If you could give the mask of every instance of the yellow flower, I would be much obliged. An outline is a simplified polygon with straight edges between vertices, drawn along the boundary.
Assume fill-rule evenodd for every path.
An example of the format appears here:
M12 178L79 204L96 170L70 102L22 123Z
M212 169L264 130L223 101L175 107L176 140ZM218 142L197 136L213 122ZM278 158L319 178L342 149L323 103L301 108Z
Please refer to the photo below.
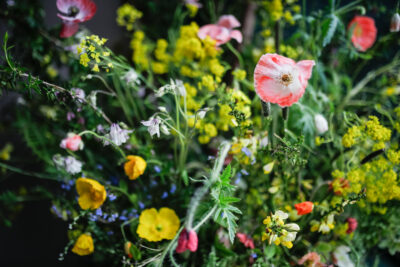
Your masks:
M128 155L126 159L127 159L127 161L124 165L125 174L129 177L130 180L134 180L138 178L139 176L143 174L146 168L147 164L145 160L142 157L133 155Z
M132 30L134 25L135 21L141 18L143 14L142 12L138 10L133 6L128 3L123 4L125 5L120 6L117 10L117 24L120 26L125 26L128 31Z
M81 256L85 256L93 253L94 249L93 240L90 234L81 234L77 240L76 241L73 248L72 247L72 252L76 254Z
M236 79L240 81L245 79L246 77L246 71L241 69L236 69L236 70L232 72L232 73L235 78Z
M189 16L192 18L193 17L197 14L198 8L196 5L190 4L186 4L186 8L187 8L189 12Z
M180 226L180 221L176 214L174 210L164 207L159 210L159 213L155 208L147 209L143 210L139 218L139 225L137 229L137 233L140 237L145 239L151 242L156 242L160 241L164 239L170 240L174 238Z
M81 208L85 210L90 209L97 209L102 205L106 198L106 191L103 185L95 180L87 178L82 178L82 177L77 179L76 184L76 189L79 195L78 202Z
M80 64L84 66L84 67L88 67L88 63L90 62L90 58L88 57L87 53L84 53L80 55Z
M10 155L13 150L13 148L12 144L8 143L4 146L4 148L0 150L0 159L4 160L6 161L10 159Z

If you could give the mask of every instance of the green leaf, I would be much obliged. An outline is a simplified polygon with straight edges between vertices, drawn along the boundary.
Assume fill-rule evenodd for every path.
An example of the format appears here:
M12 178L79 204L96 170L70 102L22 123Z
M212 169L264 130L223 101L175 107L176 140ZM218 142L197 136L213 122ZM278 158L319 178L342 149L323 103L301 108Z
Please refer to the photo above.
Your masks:
M337 27L339 20L337 16L331 13L330 18L329 18L322 23L323 41L322 43L323 47L327 46L331 41L333 37Z
M229 203L239 202L241 199L235 197L223 196L220 195L219 198L220 204L222 205L231 204Z
M189 180L188 175L186 170L184 170L182 174L182 178L185 185L186 186L190 185L189 184Z
M128 190L128 186L126 181L125 180L121 180L120 179L119 184L120 189L124 191L125 192L129 191Z
M231 165L229 164L224 170L220 178L220 181L221 179L222 183L227 183L225 182L229 183L230 182L231 170Z

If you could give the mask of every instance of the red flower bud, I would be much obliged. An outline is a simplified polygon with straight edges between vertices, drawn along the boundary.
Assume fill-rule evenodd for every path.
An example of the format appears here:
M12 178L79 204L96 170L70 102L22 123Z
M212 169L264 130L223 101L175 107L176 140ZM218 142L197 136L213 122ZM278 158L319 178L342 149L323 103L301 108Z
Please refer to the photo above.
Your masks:
M348 234L349 234L355 231L358 225L358 223L356 219L351 217L349 217L348 219L347 217L348 228L346 232Z
M243 233L237 233L236 236L243 245L248 248L253 249L255 248L254 243L252 238Z
M297 211L297 214L300 215L304 215L312 212L314 204L312 202L308 201L300 203L294 205Z
M186 229L183 229L179 236L178 243L176 250L177 253L182 253L186 251L187 250L191 250L189 251L194 252L197 250L198 246L198 238L196 232L192 230L188 232Z

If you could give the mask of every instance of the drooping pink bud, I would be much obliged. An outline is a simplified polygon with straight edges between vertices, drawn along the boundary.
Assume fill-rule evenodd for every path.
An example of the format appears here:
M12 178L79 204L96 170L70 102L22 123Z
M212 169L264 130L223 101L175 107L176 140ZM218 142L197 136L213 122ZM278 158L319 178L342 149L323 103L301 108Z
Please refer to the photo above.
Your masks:
M355 231L358 225L358 223L356 219L351 217L349 217L348 219L347 217L348 228L346 232L348 234L349 234Z
M243 245L248 248L253 249L255 248L253 239L247 235L243 233L236 233L236 236Z
M191 230L189 232L185 229L183 229L179 236L178 243L176 250L177 253L182 253L186 251L187 250L191 250L189 251L194 252L197 250L198 246L198 239L197 235L195 231Z
M73 133L68 133L67 137L62 140L60 144L60 147L66 149L73 151L75 151L83 149L84 145L82 141L81 136L78 135Z

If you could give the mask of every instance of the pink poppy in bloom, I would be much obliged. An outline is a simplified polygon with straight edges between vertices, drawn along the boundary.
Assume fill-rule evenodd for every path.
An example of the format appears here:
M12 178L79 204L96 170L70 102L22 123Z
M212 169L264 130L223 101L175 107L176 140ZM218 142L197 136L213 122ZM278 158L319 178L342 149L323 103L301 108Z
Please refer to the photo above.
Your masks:
M306 254L298 261L297 265L304 265L310 267L319 267L326 266L326 265L321 263L320 260L320 255L315 252L310 252Z
M366 16L355 16L348 26L348 29L352 29L352 35L351 40L355 48L360 51L363 52L370 48L374 43L376 39L377 33L377 29L374 22L374 19Z
M259 97L265 102L275 103L282 107L290 106L298 101L303 95L307 86L312 73L312 68L316 63L312 60L303 60L296 63L296 62L289 58L276 54L268 54L263 55L260 59L255 68L254 75L254 83L255 89Z
M356 219L351 217L350 217L348 218L347 219L348 228L346 232L348 234L349 234L355 231L358 225L358 223Z
M233 29L241 26L240 22L232 15L224 15L219 18L218 24L208 24L201 27L198 32L198 37L201 39L205 39L208 35L212 39L216 41L216 45L219 46L223 44L228 42L230 39L234 39L240 43L241 43L243 39L242 34L239 30L233 30Z
M68 149L72 151L82 150L84 146L84 145L82 141L81 136L78 135L73 133L68 133L67 137L61 141L60 146L60 147L64 149Z
M237 233L236 236L243 245L248 248L253 249L255 248L254 243L252 238L243 233Z
M182 253L186 251L187 250L191 250L189 251L194 252L197 250L198 246L198 239L197 235L195 231L191 230L189 232L185 229L183 229L179 236L178 243L176 250L177 253Z
M202 4L198 2L200 0L185 0L185 4L188 5L192 5L198 7L196 8L201 8L202 6Z
M57 0L56 4L59 12L57 15L63 20L63 25L60 34L60 38L65 38L69 37L73 35L77 32L79 27L78 23L90 20L96 12L97 8L95 4L92 0Z

